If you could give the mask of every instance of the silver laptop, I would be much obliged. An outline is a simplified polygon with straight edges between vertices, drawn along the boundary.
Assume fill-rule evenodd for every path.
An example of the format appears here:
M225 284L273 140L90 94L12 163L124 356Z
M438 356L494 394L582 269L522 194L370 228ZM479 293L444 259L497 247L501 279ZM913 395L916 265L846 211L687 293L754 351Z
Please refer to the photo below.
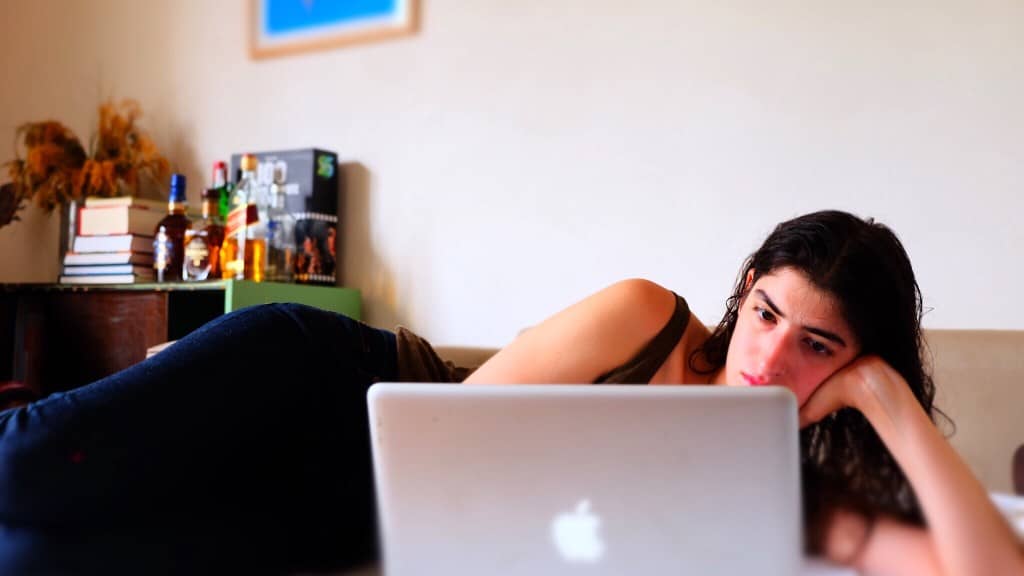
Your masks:
M801 570L802 546L797 407L794 397L786 389L691 386L624 386L376 384L368 392L371 432L385 575L402 575L689 574L701 575L796 574Z

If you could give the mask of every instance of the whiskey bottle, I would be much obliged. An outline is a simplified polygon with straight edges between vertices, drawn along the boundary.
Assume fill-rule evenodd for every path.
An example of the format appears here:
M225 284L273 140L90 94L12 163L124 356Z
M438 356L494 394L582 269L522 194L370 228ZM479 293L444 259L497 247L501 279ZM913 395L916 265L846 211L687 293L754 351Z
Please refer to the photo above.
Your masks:
M203 281L209 279L217 279L221 277L220 262L220 252L225 236L225 229L219 214L221 190L215 187L205 190L203 197L202 210L202 219L191 229L186 231L184 240L185 252L184 262L182 271L184 280L189 281Z
M273 182L268 190L269 205L267 211L267 249L268 253L267 266L267 280L278 282L291 282L293 278L293 265L295 253L295 242L294 238L295 220L286 208L286 164L278 163L273 168Z
M184 239L185 233L191 226L191 222L186 215L186 179L184 175L175 173L171 176L171 180L168 207L168 214L157 225L154 231L154 266L157 282L172 282L181 280L184 257Z
M212 187L218 191L219 209L219 214L222 221L226 219L232 207L232 190L227 177L227 166L225 162L221 161L216 161L213 166Z
M228 217L221 253L221 261L222 277L226 279L243 279L261 281L265 280L266 242L264 229L259 220L259 211L257 207L258 193L256 179L257 160L254 155L244 154L241 160L242 175L235 189L232 204L232 209Z

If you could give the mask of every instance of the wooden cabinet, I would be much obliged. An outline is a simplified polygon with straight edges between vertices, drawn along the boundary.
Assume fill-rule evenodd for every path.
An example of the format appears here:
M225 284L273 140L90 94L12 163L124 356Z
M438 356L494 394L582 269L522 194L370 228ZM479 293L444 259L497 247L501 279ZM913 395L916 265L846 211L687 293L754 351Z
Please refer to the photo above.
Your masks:
M143 360L149 347L182 337L219 315L247 306L273 302L298 302L341 313L357 319L361 319L361 297L357 289L244 281L219 281L207 283L150 284L106 286L11 284L0 286L0 381L13 380L24 382L43 394L75 388L111 374Z

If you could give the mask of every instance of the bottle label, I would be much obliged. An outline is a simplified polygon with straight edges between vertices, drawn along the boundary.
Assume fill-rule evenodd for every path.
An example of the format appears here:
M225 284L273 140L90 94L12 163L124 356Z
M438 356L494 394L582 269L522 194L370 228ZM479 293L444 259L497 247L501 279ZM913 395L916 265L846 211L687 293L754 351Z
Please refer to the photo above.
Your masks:
M226 220L231 210L232 204L232 197L233 187L229 184L225 184L219 187L219 211L222 219Z
M184 271L186 279L199 280L205 280L211 271L211 250L207 242L206 238L200 235L196 235L186 241L184 252Z
M258 209L256 204L252 203L246 205L237 207L231 210L228 216L225 233L230 236L240 232L259 221Z
M204 238L200 236L195 236L185 245L185 259L192 267L199 268L204 267L207 263L210 251Z
M222 262L222 270L227 273L226 278L241 278L244 270L244 261L241 259L235 259L233 260Z

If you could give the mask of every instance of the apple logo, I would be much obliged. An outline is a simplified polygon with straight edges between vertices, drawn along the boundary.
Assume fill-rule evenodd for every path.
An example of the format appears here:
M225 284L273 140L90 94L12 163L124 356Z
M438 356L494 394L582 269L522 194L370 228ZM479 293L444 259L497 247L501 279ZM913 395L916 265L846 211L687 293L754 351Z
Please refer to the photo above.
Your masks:
M599 561L604 554L605 546L598 533L601 522L600 517L590 511L590 501L584 498L577 505L574 511L558 514L554 519L551 525L551 534L555 545L564 560L574 563L594 563Z

